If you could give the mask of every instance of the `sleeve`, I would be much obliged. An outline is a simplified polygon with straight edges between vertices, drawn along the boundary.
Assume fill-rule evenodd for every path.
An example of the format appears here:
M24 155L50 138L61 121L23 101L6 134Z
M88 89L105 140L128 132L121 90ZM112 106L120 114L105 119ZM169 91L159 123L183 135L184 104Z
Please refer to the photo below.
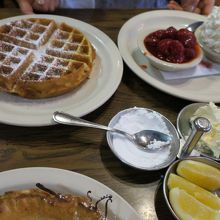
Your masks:
M60 0L60 4L59 7L62 8L95 8L95 0Z

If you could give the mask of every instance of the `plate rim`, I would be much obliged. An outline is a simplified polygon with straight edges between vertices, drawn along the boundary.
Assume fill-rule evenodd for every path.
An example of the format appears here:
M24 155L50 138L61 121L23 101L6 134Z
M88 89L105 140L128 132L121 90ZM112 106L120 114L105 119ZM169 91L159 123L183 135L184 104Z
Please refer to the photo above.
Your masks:
M124 61L127 65L132 71L135 74L144 81L155 88L170 95L187 100L197 102L209 102L211 98L212 100L210 101L216 102L220 102L220 96L218 97L208 97L208 95L203 96L205 95L190 94L190 95L187 93L181 92L181 88L175 88L171 85L169 85L149 75L145 76L146 72L140 68L133 58L130 51L130 55L127 51L130 50L125 46L125 42L126 40L124 36L125 36L127 31L135 24L140 20L148 19L151 16L160 16L158 17L166 16L188 18L196 21L198 20L202 20L204 21L207 17L197 14L189 12L184 11L166 10L155 10L153 11L149 11L141 13L131 18L124 23L119 32L117 40L119 50Z
M32 185L31 178L30 176L24 174L34 174L47 175L48 178L47 178L46 182L49 182L50 185L54 185L55 188L56 183L52 183L49 177L53 177L59 179L59 175L57 174L63 174L71 179L70 178L76 177L81 180L80 181L84 180L89 182L87 183L91 185L95 188L96 187L102 190L106 190L109 194L113 195L115 202L122 204L130 210L130 213L139 219L141 219L138 213L123 197L106 185L95 179L86 175L73 171L65 169L52 167L44 167L38 166L40 167L30 167L18 168L2 171L0 173L0 178L4 177L4 182L8 182L6 180L10 180L10 178L17 177L19 176L20 179L16 179L17 181L9 185L15 185L15 186L14 190L25 189L27 189L28 185ZM67 179L63 180L62 178L60 182L65 188L65 182L67 186L68 181ZM0 191L2 191L3 185L2 187L2 183L0 183ZM74 185L72 188L68 188L69 190L74 191ZM35 185L28 187L31 188L35 188ZM16 184L19 184L19 187L16 188ZM114 212L113 211L112 209L113 214L118 214ZM82 195L81 193L78 193L78 195ZM82 194L85 196L86 196L86 194ZM8 189L8 186L4 186L7 187Z
M104 53L107 53L111 59L111 61L117 64L107 73L111 76L114 76L114 80L107 80L106 86L102 88L103 84L96 87L101 87L103 92L96 94L92 97L91 101L84 103L81 108L76 110L79 112L75 116L81 117L86 115L97 109L110 99L114 93L115 93L121 82L123 74L123 61L119 51L114 41L106 34L102 31L96 27L88 23L74 18L57 15L43 14L35 14L33 15L20 15L12 17L6 18L0 20L0 25L11 21L23 19L30 18L30 17L55 19L55 20L62 19L61 21L68 22L66 23L73 22L73 26L79 29L84 33L86 29L93 30L89 34L94 37L94 39L100 42L105 40L111 47L108 52L107 47L104 47L104 44L102 45L104 49ZM0 122L4 124L19 126L30 127L50 126L57 124L52 121L52 114L48 116L46 121L42 119L41 121L37 120L39 119L37 113L33 114L33 119L26 119L23 121L17 119L17 121L15 120L16 118L15 114L21 114L20 106L18 110L11 113L3 113L6 111L2 110L0 112ZM67 105L68 109L66 112L71 114L74 110L71 105ZM61 94L61 98L54 101L57 102L63 98ZM108 75L102 72L104 78ZM34 98L29 101L34 103L35 102ZM15 97L15 99L20 99L24 99L20 97ZM109 52L110 51L113 51L114 56ZM39 115L44 118L43 113ZM26 98L25 101L29 102ZM12 116L13 120L9 117ZM99 49L100 52L103 49ZM6 94L10 96L12 94ZM53 111L58 110L57 108ZM49 110L51 108L46 108ZM101 55L100 58L101 61Z

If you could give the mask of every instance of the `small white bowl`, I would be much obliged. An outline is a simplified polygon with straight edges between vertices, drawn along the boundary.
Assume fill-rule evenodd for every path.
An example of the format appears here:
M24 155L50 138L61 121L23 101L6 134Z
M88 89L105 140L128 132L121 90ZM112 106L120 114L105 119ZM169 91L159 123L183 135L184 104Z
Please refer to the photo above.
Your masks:
M216 63L220 63L220 54L218 53L217 53L206 46L206 45L203 41L201 37L202 26L200 27L196 30L195 34L197 38L198 42L203 50L205 54L206 57L212 61Z
M157 68L163 71L168 71L172 72L177 71L189 69L194 67L200 63L203 57L203 52L201 48L202 47L198 47L198 56L189 62L179 64L175 63L167 62L160 59L156 57L148 51L144 44L144 41L145 37L150 33L142 33L138 38L138 44L139 48L144 55L145 56L149 59L150 63Z

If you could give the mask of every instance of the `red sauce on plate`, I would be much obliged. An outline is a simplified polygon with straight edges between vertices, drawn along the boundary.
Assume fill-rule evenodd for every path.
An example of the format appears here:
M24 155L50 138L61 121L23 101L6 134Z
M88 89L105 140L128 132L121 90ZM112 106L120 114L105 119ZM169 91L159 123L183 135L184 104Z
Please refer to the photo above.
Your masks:
M207 68L212 68L213 64L211 62L204 60L202 60L201 64Z
M189 62L198 56L200 50L200 46L198 44L195 36L194 33L184 28L178 30L173 27L168 27L170 28L158 30L149 34L149 35L145 37L144 42L144 44L147 50L156 57L167 62L176 63L184 63Z

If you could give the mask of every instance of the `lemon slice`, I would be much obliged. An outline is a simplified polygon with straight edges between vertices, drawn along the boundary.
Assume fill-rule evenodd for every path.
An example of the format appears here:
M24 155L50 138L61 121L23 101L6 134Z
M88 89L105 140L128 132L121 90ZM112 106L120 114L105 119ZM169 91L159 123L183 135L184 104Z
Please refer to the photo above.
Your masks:
M177 174L178 174L191 182L204 188L212 191L217 189L220 188L220 170L216 168L201 162L190 160L184 160L180 162L179 163L177 167Z
M197 200L192 196L183 190L182 190L178 188L172 188L169 193L169 199L172 207L177 216L182 220L219 220L220 218L220 212L213 209L205 205Z
M198 186L179 176L175 174L171 173L169 176L167 185L168 185L169 190L170 190L177 187L178 188L184 190L188 193L193 196L199 201L208 206L216 210L220 210L220 198L208 191Z

